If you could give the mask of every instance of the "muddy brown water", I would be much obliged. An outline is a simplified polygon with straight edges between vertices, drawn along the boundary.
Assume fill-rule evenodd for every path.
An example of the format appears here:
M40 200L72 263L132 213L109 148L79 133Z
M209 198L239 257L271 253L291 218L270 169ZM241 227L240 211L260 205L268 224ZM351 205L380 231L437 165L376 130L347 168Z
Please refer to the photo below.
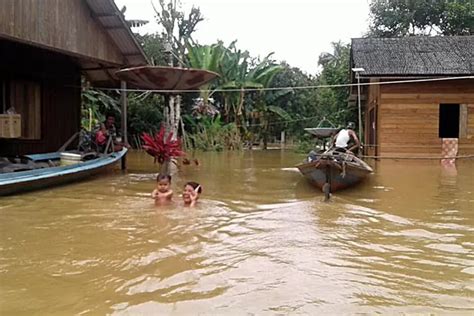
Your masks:
M356 188L336 193L330 203L324 203L322 194L307 183L293 166L305 157L291 152L273 150L265 151L195 154L201 165L184 167L173 177L174 205L155 207L149 195L154 186L156 167L144 153L133 152L128 156L129 171L125 174L118 172L71 185L15 196L0 198L0 315L63 315L78 314L154 315L331 314L381 313L386 314L421 313L474 315L474 161L460 161L455 168L446 169L433 161L393 161L371 162L376 172ZM185 180L201 182L204 192L197 208L182 208L179 195Z

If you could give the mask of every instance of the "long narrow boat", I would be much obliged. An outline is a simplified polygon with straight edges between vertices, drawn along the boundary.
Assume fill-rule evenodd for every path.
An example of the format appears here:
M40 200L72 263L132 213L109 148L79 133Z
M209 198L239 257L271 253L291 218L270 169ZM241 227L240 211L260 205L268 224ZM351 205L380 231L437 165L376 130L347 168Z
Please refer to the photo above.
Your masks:
M57 152L24 156L27 165L34 165L45 166L36 169L12 172L0 173L0 195L7 195L49 187L75 181L80 180L106 170L120 161L126 153L128 149L124 148L120 151L107 154L99 154L96 158L67 165L58 165L61 158L61 153ZM49 163L53 167L48 167Z
M320 154L312 152L308 157L307 161L296 166L303 175L314 185L322 190L326 194L326 198L329 198L330 193L350 187L362 181L368 175L373 172L373 169L361 159L350 153L341 152L331 149Z

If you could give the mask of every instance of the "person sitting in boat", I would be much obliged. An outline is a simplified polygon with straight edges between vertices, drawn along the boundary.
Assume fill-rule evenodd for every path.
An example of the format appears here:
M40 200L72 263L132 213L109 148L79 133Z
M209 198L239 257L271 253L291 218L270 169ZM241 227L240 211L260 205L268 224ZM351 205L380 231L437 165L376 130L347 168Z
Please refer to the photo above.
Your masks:
M200 195L202 191L202 188L200 184L196 182L190 181L185 184L184 189L182 196L185 207L186 206L194 207L195 206Z
M341 129L335 136L333 141L333 145L336 149L343 149L344 151L348 151L352 153L357 153L360 146L360 142L356 134L353 129L355 128L355 123L349 121L346 128Z
M155 200L155 204L161 204L169 202L172 200L173 192L170 187L171 183L171 175L165 174L159 174L157 177L157 184L151 195L154 200Z
M112 137L112 142L111 146L113 146L113 151L119 151L123 149L123 147L129 147L128 144L123 143L120 139L117 138L117 134L115 124L115 116L113 113L109 113L106 115L106 119L104 123L101 123L95 135L95 140L100 152L104 152L106 148L108 141L109 137Z

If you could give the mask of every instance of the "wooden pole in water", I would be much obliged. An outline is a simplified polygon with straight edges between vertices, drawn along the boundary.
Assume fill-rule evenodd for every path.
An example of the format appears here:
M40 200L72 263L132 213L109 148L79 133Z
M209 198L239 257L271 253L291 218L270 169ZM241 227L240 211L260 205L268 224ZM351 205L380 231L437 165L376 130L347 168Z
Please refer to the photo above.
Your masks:
M127 85L125 81L121 81L121 104L122 120L121 124L122 134L122 140L124 144L128 144L127 129L127 105L128 101L127 96ZM126 170L126 155L124 155L121 161L121 168L122 170Z
M280 146L283 149L285 146L285 141L286 143L285 136L285 131L281 131Z

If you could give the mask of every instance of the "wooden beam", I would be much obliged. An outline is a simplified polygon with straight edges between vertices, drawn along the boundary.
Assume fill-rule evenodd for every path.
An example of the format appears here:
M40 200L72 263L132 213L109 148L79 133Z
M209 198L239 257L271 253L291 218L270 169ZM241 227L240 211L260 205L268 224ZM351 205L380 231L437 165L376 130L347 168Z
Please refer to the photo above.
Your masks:
M127 84L125 81L121 81L121 106L122 118L121 122L122 132L122 141L126 144L128 144L127 129L127 105L128 101L127 96ZM125 155L122 159L122 170L126 169L126 157Z
M102 27L106 30L122 29L124 29L124 26L122 25L118 26L110 26L104 27L106 26Z
M107 68L105 68L102 64L98 64L102 67L102 69L107 76L110 80L112 82L116 82L116 79L108 72Z
M127 53L125 54L122 55L126 57L135 56L141 56L141 54L139 53Z
M99 18L104 17L113 17L118 15L115 13L91 13L92 16L95 17Z
M81 68L82 71L94 71L110 69L117 69L120 67L114 66L98 66L100 67L86 68Z

